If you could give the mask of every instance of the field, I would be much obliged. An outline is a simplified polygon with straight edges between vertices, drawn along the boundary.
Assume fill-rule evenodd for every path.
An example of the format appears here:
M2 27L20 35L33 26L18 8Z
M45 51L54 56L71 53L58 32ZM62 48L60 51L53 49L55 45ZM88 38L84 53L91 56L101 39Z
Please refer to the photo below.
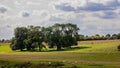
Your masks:
M9 46L9 43L0 43L0 66L5 65L5 62L7 63L10 62L14 63L29 62L33 64L46 63L46 64L54 62L64 63L62 64L66 65L61 67L66 68L66 66L75 68L75 66L79 68L81 67L82 68L111 68L115 67L116 68L120 68L120 51L118 51L117 47L120 43L120 40L98 40L96 41L81 41L77 43L79 43L78 46L73 46L72 49L65 49L61 51L57 51L54 49L43 50L42 52L24 52L16 51L12 51ZM2 63L3 61L4 63Z

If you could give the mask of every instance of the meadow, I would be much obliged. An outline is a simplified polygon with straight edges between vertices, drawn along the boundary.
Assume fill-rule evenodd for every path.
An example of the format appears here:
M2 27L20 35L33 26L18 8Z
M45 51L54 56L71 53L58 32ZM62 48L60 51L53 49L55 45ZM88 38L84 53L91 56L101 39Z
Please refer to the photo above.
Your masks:
M58 68L63 68L67 68L65 67L71 68L69 67L74 68L111 68L115 67L116 68L120 68L120 51L118 51L117 47L120 43L120 40L96 40L92 41L82 41L78 42L78 46L72 46L72 48L70 49L64 49L61 51L56 51L56 49L49 49L48 47L48 50L43 49L42 52L27 52L29 51L20 52L19 50L17 51L12 51L9 46L9 43L0 43L0 66L3 66L7 64L8 65L14 65L16 63L21 63L21 64L26 62L26 63L28 62L33 65L40 64L40 63L49 64L53 64L55 66L56 62L58 66ZM62 63L64 64L61 64ZM59 66L60 65L62 66Z

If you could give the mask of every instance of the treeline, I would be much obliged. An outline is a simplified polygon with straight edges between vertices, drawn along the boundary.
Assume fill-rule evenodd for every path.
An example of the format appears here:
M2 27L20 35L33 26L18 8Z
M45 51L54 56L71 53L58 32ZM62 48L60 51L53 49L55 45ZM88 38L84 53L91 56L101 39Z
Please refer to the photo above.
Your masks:
M120 39L120 33L116 34L111 34L113 35L107 34L103 36L101 36L98 34L91 36L79 35L79 39L80 41L91 40L111 40Z
M2 39L1 38L0 43L9 43L11 41L9 40Z
M52 26L47 27L33 26L23 27L19 27L15 28L14 32L14 36L11 41L11 45L10 46L12 50L19 50L23 51L24 50L33 51L37 50L41 51L42 48L45 47L42 43L43 42L48 43L48 46L51 48L55 47L58 49L56 50L61 50L62 48L71 47L73 45L77 45L77 41L79 40L79 36L78 33L79 29L76 24L66 23L68 24L55 24Z

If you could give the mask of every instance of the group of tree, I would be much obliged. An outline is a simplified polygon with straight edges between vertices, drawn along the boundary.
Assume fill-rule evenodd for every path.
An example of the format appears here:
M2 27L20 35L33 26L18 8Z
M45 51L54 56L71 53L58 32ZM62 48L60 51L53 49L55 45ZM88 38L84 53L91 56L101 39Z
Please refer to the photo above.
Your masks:
M0 39L0 43L9 43L10 41L11 40L5 39Z
M120 39L120 33L116 34L111 34L113 35L109 34L108 34L101 36L98 34L91 36L79 35L79 40L82 40L80 41L85 40L111 40Z
M69 48L73 45L77 45L77 41L79 40L79 36L78 33L79 29L76 24L66 23L68 24L55 24L52 26L47 27L33 26L23 27L19 27L15 28L14 32L14 36L11 41L11 45L10 46L12 50L19 50L23 51L25 49L29 51L35 51L37 48L40 52L42 48L43 47L42 42L48 43L48 46L51 48L55 47L58 49L56 50L61 50L63 48Z

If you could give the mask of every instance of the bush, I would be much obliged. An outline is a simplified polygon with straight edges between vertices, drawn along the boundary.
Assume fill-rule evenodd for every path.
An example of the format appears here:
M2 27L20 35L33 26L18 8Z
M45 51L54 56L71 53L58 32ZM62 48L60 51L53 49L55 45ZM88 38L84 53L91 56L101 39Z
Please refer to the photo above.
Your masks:
M118 45L118 49L120 52L120 45Z

